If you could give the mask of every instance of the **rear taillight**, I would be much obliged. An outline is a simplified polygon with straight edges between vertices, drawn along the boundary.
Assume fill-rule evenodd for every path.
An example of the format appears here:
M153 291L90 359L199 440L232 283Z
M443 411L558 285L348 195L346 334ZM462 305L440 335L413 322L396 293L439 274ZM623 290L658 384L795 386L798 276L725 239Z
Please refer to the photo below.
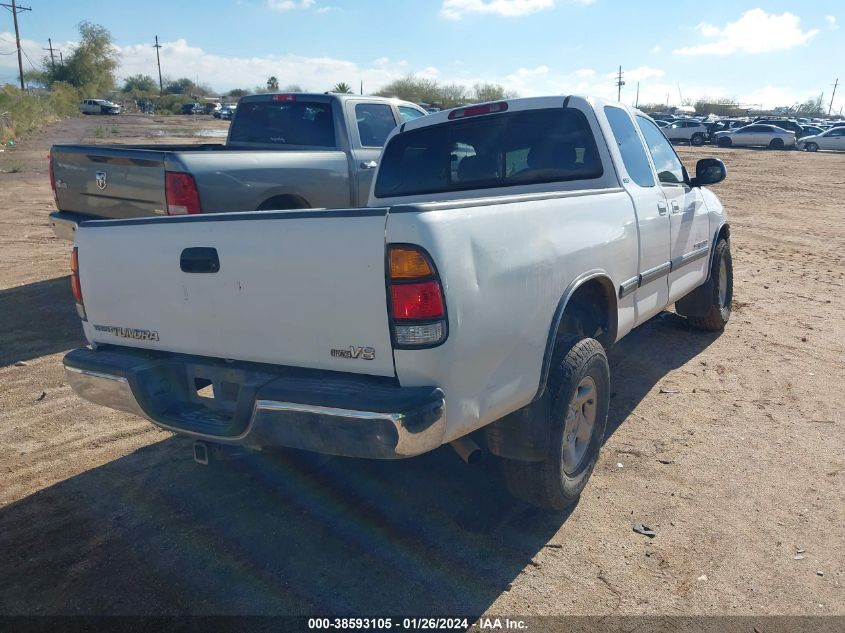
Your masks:
M391 245L387 252L389 309L394 346L398 348L410 348L431 347L441 344L448 336L447 315L443 290L439 277L431 259L421 247L409 245Z
M54 196L54 201L58 210L58 201L56 184L54 167L54 163L52 155L52 151L48 154L49 162L49 172L51 188Z
M81 287L79 272L78 248L74 247L72 251L71 262L71 285L72 293L76 303L76 309L78 314L82 320L87 320L87 316L85 311Z
M165 189L168 215L201 214L201 209L198 190L193 175L182 172L165 172Z

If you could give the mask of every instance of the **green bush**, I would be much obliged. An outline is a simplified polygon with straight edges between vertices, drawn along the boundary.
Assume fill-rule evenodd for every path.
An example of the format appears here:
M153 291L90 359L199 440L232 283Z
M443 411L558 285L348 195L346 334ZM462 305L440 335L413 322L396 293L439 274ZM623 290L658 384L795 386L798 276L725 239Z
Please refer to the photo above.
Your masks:
M61 82L56 82L51 91L35 92L23 92L14 86L8 85L0 87L0 143L29 134L62 117L78 114L79 93L71 85Z

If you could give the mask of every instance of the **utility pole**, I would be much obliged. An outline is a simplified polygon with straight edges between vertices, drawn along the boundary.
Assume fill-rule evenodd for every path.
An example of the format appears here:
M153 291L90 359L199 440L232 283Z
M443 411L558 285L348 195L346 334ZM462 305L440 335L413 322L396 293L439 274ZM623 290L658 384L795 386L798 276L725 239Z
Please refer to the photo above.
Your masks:
M54 53L54 49L53 49L51 40L52 39L48 38L48 48L44 48L41 50L48 50L50 54L51 64L51 68L54 72L55 70Z
M160 97L163 96L163 86L160 61L159 50L161 46L158 41L158 37L156 34L155 39L155 43L154 47L156 50L158 70L159 79L160 87Z
M623 78L622 68L620 64L616 83L617 89L617 101L621 101L621 87L625 85L625 81L624 83Z
M60 61L60 65L63 66L63 56L61 51L59 51Z
M22 92L25 88L22 60L22 51L20 41L20 35L17 17L18 13L25 11L32 11L30 7L16 6L16 0L11 0L11 4L1 3L0 5L10 10L13 15L13 19L15 31L18 61L20 76L20 85Z
M361 79L360 84L360 94L363 95L363 82Z
M830 116L832 109L833 102L838 84L838 78L837 78L834 85L833 86L833 91L829 107L828 116Z
M637 82L637 87L635 103L635 108L638 108L640 82Z

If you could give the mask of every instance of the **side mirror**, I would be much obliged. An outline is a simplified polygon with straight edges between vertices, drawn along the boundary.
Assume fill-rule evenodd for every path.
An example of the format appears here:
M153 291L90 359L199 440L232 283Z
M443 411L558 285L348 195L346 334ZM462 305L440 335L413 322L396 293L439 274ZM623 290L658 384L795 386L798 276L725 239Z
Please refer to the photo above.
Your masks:
M727 175L727 170L725 165L722 160L711 158L706 158L698 161L696 165L696 176L690 183L692 187L697 187L716 184L724 180Z

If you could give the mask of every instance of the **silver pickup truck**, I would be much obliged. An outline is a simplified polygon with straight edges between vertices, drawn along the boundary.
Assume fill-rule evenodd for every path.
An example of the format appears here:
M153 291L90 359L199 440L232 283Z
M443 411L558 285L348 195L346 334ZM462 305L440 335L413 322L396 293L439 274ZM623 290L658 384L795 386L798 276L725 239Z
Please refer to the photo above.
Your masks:
M50 176L58 211L50 214L50 224L58 237L72 240L79 223L85 220L299 208L336 208L365 206L380 152L389 133L398 124L423 116L427 113L416 104L390 99L333 94L292 94L270 93L241 98L225 144L91 146L87 145L54 145L51 151Z

